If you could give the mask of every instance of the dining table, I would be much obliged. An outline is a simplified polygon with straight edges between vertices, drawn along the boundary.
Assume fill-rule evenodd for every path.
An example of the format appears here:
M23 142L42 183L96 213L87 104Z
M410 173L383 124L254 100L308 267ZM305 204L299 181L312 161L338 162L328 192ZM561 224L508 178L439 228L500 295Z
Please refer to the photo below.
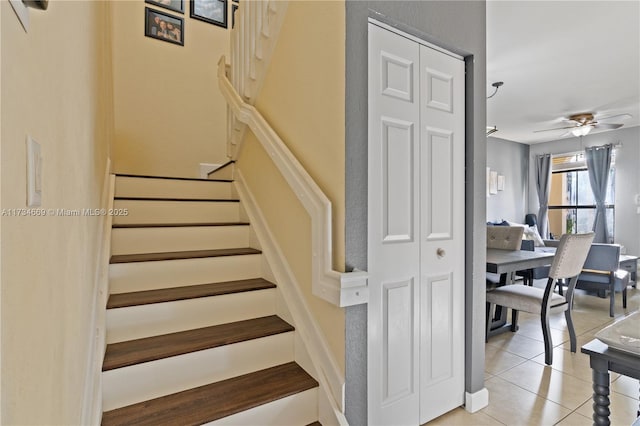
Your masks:
M520 250L487 249L486 256L486 271L498 274L507 273L507 278L506 285L513 284L513 275L516 271L523 270L549 265L553 262L556 247L538 247L534 251ZM497 306L499 310L498 319L493 320L488 334L487 338L511 330L511 325L507 323L506 309Z
M486 258L486 271L499 274L505 273L509 274L516 271L529 269L549 265L552 263L556 248L554 247L538 247L535 251L517 250L487 249Z

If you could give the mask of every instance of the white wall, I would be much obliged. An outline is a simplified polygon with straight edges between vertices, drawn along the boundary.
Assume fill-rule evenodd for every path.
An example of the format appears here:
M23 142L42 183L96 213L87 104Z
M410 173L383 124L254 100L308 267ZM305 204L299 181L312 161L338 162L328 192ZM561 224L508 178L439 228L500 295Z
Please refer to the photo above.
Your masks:
M491 194L487 199L487 221L497 222L502 219L522 223L526 214L532 212L528 210L529 173L529 145L493 137L488 137L487 142L487 166L496 171L501 175L505 176L505 189L495 194Z
M627 253L636 255L640 255L640 216L636 211L639 206L634 205L634 196L640 193L640 126L601 133L591 134L583 138L582 142L577 138L568 138L530 146L530 154L529 161L533 163L533 159L536 155L544 153L556 154L579 151L584 147L602 145L610 143L622 145L617 150L616 159L615 242L626 247ZM532 211L537 211L539 205L535 185L535 171L533 167L529 172L529 206Z

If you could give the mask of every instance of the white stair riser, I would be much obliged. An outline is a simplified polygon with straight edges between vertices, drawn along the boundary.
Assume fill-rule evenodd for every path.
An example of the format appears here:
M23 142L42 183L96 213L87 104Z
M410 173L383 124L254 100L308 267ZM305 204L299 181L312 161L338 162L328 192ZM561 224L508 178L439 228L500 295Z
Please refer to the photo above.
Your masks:
M151 253L181 251L215 249L249 247L249 226L204 226L202 227L186 227L128 228L113 228L112 233L112 241L111 245L112 255L143 253Z
M245 426L253 426L257 425L266 426L296 426L307 425L318 420L318 390L315 388L256 407L206 424L206 425Z
M255 291L153 304L112 309L108 309L106 314L107 334L107 343L119 342L192 329L272 315L276 313L276 293L275 288Z
M115 186L115 197L161 197L170 198L229 199L231 196L231 182L210 182L179 180L125 177L117 176Z
M109 270L110 291L112 294L174 287L256 278L261 276L261 254L254 255L224 256L211 258L189 259L111 264Z
M239 221L239 202L211 202L189 201L161 201L139 200L114 200L114 209L115 213L124 213L126 208L126 214L116 214L113 218L113 224L138 224L163 223L233 222Z
M292 332L288 332L266 337L163 359L103 372L103 410L110 410L230 378L292 361L294 348Z

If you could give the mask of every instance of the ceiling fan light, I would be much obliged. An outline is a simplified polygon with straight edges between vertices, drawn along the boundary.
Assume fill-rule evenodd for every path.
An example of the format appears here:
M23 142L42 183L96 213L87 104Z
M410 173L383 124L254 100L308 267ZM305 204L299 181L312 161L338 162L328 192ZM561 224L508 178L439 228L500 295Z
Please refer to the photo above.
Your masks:
M581 126L571 130L572 134L576 137L582 136L586 136L591 130L591 126Z

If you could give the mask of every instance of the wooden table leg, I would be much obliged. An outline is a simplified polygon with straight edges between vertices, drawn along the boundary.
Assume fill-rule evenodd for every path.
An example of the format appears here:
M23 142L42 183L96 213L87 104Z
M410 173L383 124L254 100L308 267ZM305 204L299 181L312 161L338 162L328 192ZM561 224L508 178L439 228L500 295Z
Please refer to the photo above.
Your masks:
M610 412L609 406L610 402L609 396L610 392L609 388L610 378L607 362L600 360L596 360L592 359L591 362L593 385L593 426L610 426L610 420L609 418Z

